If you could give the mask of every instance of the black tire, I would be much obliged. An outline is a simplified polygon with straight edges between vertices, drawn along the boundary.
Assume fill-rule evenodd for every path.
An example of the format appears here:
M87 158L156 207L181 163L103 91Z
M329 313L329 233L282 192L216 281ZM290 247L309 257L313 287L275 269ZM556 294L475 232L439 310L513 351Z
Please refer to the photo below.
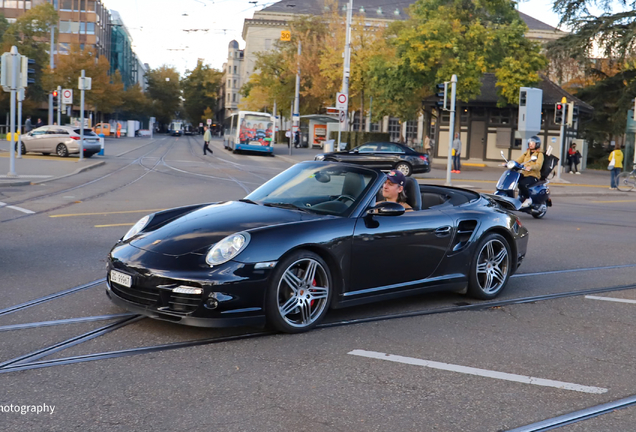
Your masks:
M468 289L468 295L475 298L487 300L495 298L506 286L512 271L513 259L510 246L504 237L495 233L490 233L483 237L478 244L470 267L470 271Z
M279 331L287 333L299 333L308 331L318 325L328 311L333 289L330 271L327 265L321 257L310 251L299 250L294 252L279 262L271 278L271 282L266 295L265 310L268 325ZM310 283L305 277L313 279ZM291 288L293 283L295 288Z
M68 154L68 149L65 144L58 144L58 145L56 148L56 154L61 157L68 157L69 153Z
M410 164L409 164L405 162L401 162L397 163L394 169L401 171L406 177L411 176L412 172L412 168L411 168Z
M542 212L538 213L536 213L532 212L532 216L536 219L540 219L544 217L547 213L547 205L544 210Z
M26 147L24 143L21 143L21 154L23 155L27 153ZM16 154L18 151L18 145L16 142L15 147Z

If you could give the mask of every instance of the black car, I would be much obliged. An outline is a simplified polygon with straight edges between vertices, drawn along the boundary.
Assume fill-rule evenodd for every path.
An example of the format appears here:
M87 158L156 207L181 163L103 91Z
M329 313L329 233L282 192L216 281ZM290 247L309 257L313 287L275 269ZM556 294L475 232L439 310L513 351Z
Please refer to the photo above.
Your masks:
M188 325L213 327L267 323L284 332L302 332L314 327L331 308L338 308L437 290L467 290L470 295L483 299L494 298L502 291L526 254L528 232L514 215L501 207L490 197L459 188L420 185L412 178L407 178L406 193L413 211L406 212L401 204L376 200L386 177L381 171L343 163L303 162L292 167L275 177L241 200L194 205L158 212L143 218L113 247L108 256L107 293L113 302L127 309L150 317Z
M371 168L375 168L386 171L394 169L400 170L405 176L409 176L414 173L426 173L430 172L430 165L429 156L425 154L419 153L405 145L397 143L387 142L370 142L354 148L349 151L326 153L315 156L315 161L331 161L352 163Z

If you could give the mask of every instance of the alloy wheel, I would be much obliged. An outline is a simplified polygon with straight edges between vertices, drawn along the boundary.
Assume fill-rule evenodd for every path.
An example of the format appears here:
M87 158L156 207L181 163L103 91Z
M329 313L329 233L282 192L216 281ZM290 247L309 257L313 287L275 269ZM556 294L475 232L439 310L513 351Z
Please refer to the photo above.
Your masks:
M503 286L506 281L510 267L510 263L508 250L504 244L497 239L490 239L481 249L478 256L476 271L476 278L481 290L486 294L491 295L498 292Z
M278 309L280 316L288 325L298 328L303 328L309 326L319 318L327 306L330 291L328 274L319 262L311 258L303 258L292 263L285 271L279 282L277 290Z

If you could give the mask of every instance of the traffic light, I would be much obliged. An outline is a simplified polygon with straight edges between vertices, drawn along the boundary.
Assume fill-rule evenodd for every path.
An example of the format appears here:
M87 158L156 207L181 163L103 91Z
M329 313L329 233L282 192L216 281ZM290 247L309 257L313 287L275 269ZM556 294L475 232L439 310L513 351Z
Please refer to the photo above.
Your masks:
M53 106L54 108L58 106L59 102L59 94L57 90L55 90L52 92L53 100Z
M564 105L566 104L560 103L556 103L555 106L554 123L557 125L563 125L564 123Z
M574 122L578 120L579 108L575 106L573 102L570 103L566 105L567 119L567 125L571 127L573 126Z
M450 107L448 106L448 102L450 98L448 96L448 82L444 82L443 84L437 84L436 87L438 91L436 95L438 99L436 103L437 107L443 110L449 111Z

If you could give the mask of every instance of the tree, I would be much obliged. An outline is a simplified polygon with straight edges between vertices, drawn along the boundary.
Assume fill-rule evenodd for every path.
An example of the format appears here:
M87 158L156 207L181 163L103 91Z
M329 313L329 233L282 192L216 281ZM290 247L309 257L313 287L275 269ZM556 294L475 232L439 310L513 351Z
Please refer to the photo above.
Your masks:
M218 96L217 90L220 87L223 73L204 64L202 59L199 59L195 68L191 71L186 71L186 75L181 81L181 87L183 92L184 104L184 108L187 118L193 123L198 123L206 118L204 113L208 108L213 113L216 109L216 100Z
M164 65L156 69L151 69L147 74L147 93L151 101L151 111L159 123L168 124L176 116L181 104L181 95L179 74L175 68Z
M371 76L372 90L381 107L389 107L405 118L412 118L424 93L432 94L437 83L448 81L454 73L458 76L457 99L467 102L480 94L481 78L484 73L495 72L500 105L517 102L519 88L539 81L538 71L546 66L547 61L540 52L540 45L524 37L527 28L510 0L419 0L410 7L411 18L405 22L392 23L388 30L386 50L372 60Z
M42 78L49 61L49 44L42 41L49 41L51 28L58 23L58 14L51 4L47 3L33 7L9 25L3 15L0 19L0 34L3 52L9 52L12 46L16 46L20 54L35 60L34 71L35 83L29 85L26 91L27 98L23 104L23 109L26 114L33 111L38 102L44 101L48 93L42 85ZM0 98L3 109L8 103L9 97L3 93Z
M58 56L57 67L53 70L47 67L44 85L48 90L52 90L58 86L65 88L77 88L78 80L81 75L81 70L85 70L85 76L92 78L92 89L85 92L86 103L92 105L95 110L103 114L115 112L123 103L123 84L118 71L113 76L109 76L110 65L106 57L102 56L97 58L94 50L90 46L82 50L78 44L72 44L67 55ZM80 105L80 92L75 90L73 98L73 105Z
M136 84L123 91L122 98L122 104L119 110L122 114L124 118L140 118L148 116L150 108L150 102L139 84Z

